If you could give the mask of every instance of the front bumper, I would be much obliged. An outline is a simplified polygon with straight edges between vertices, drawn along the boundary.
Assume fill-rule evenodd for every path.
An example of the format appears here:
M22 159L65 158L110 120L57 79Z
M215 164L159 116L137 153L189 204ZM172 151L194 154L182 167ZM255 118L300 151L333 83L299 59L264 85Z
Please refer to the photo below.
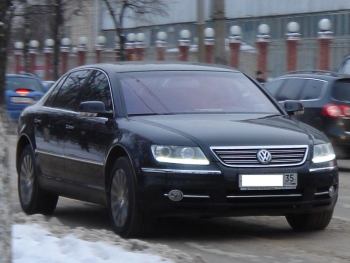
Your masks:
M228 168L218 163L213 167L203 172L195 172L188 170L166 169L142 169L139 182L141 199L141 207L159 216L236 216L259 215L283 215L297 213L305 213L329 210L333 209L336 203L338 194L338 172L335 164L324 168L316 168L310 169L306 163L302 167L276 168L240 168ZM284 190L240 190L238 183L239 174L246 174L277 173L298 173L298 185L296 189ZM181 201L171 201L168 197L168 192L175 189L183 191L184 197ZM332 195L328 191L330 186L334 186L336 190Z

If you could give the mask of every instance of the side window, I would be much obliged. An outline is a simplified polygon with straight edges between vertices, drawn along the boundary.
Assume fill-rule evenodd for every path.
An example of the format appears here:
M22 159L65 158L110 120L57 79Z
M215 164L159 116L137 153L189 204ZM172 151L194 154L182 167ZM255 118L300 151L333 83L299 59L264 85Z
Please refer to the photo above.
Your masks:
M81 101L102 101L105 105L107 111L111 111L113 110L112 101L112 97L107 77L103 72L95 70L90 76L85 86L84 92L81 98Z
M44 104L46 106L51 107L53 104L53 102L62 84L65 80L67 76L65 76L61 78L56 85L50 92L49 90L49 95L48 93L47 98Z
M66 79L63 84L60 88L52 104L53 108L54 107L70 110L76 110L80 101L79 99L82 92L83 86L87 78L91 71L87 70L80 70L82 71L77 71L70 74Z
M290 78L285 81L282 87L279 91L276 97L276 98L279 101L292 100L299 100L301 91L302 91L305 81L304 79L294 78Z
M317 80L310 79L306 80L305 86L301 94L300 99L303 100L308 100L320 98L324 85L325 87L325 82L318 80Z
M276 95L278 91L282 85L284 81L283 79L276 79L278 80L274 80L265 84L264 86L273 96L277 96Z

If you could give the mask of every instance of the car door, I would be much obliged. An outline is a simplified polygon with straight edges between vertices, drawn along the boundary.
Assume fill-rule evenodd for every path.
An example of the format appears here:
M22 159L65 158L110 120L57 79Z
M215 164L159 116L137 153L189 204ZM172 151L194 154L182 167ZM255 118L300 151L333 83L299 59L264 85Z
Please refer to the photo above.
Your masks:
M300 96L300 102L302 102L304 106L304 114L298 116L298 119L315 127L315 128L322 129L323 124L322 117L322 109L323 107L321 99L325 91L327 85L327 81L315 79L306 79L305 84Z
M74 178L68 173L69 169L67 169L66 153L65 148L67 147L71 147L72 138L76 132L75 127L76 115L78 114L76 110L78 106L79 102L79 96L81 95L83 83L85 82L90 72L89 70L78 70L80 71L75 71L69 74L63 84L60 88L52 104L53 111L55 112L55 116L54 122L51 127L51 132L53 135L60 136L58 142L59 144L55 147L60 147L62 152L62 160L64 161L59 163L64 167L64 172L59 174L59 178L64 182L69 183L74 183Z
M109 147L112 143L115 136L116 127L114 119L108 119L104 117L96 117L83 113L79 113L76 117L75 128L66 144L65 150L67 174L74 178L78 184L91 190L104 191L104 177L103 179L105 157ZM93 101L100 101L104 102L107 111L114 112L113 107L111 91L107 75L103 72L98 70L94 70L89 77L84 86L84 89L80 98L80 102Z
M65 133L64 124L62 121L62 116L63 112L55 108L54 103L56 97L60 89L65 82L66 76L63 76L57 83L50 93L47 96L43 105L44 106L39 107L33 121L34 123L34 132L36 144L36 151L35 151L41 171L43 176L53 178L59 178L64 172L63 146Z

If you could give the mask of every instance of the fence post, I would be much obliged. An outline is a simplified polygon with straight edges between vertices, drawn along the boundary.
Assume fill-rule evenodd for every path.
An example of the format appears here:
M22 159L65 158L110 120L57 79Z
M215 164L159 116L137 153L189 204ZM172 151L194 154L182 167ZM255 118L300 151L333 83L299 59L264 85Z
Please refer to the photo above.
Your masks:
M95 59L96 63L101 63L102 59L101 58L103 49L106 42L106 40L105 36L101 36L103 35L99 36L98 36L96 40L95 53Z
M215 36L215 32L213 28L209 28L209 27L204 30L205 40L204 39L205 48L205 62L208 63L214 63L214 48L215 42L214 38Z
M15 63L15 73L18 74L20 73L21 69L21 65L23 53L24 44L22 43L24 42L18 41L14 43L15 51L14 49Z
M79 43L77 52L78 58L78 66L82 66L82 65L86 64L86 55L87 49L86 47L88 40L85 36L83 36L79 38Z
M185 29L180 31L180 36L178 50L179 48L179 58L178 56L179 61L188 61L189 51L190 44L190 40L191 34L189 30Z
M298 53L297 51L298 47L298 43L300 39L300 35L301 35L299 32L300 28L299 24L296 22L289 22L287 26L287 35L286 33L287 38L286 42L287 46L287 53L286 57L287 63L287 72L294 71L297 69L297 61Z
M35 74L36 70L36 57L38 52L39 42L36 40L31 40L29 43L29 47L30 65L30 73Z
M128 61L134 61L135 59L135 43L136 37L135 33L129 33L127 36L127 40L125 48L126 48L126 52L127 56L126 56Z
M318 68L321 70L329 70L330 68L330 58L331 52L330 47L333 37L333 32L331 31L332 25L330 20L325 18L320 20L318 26L319 26L318 39L319 47L318 62Z
M241 43L241 37L242 31L240 26L234 25L235 26L231 26L230 31L231 34L229 38L230 56L230 66L236 68L240 67L239 66L239 59Z
M135 46L136 54L136 60L140 61L144 60L145 44L145 34L143 33L137 33L136 36L136 42Z
M54 40L52 39L46 39L45 42L44 54L45 56L45 68L44 79L47 80L52 80L52 56L53 52Z
M166 42L167 38L167 33L162 31L161 31L157 33L156 47L157 59L159 61L164 61L165 59Z
M60 49L61 55L61 74L64 74L68 69L68 55L70 51L71 40L68 38L63 38L61 41L61 45Z
M266 78L267 72L267 63L268 51L268 47L270 40L270 34L269 36L270 31L270 27L266 24L260 24L258 28L258 32L256 44L258 51L257 67L257 71L261 71L265 78Z

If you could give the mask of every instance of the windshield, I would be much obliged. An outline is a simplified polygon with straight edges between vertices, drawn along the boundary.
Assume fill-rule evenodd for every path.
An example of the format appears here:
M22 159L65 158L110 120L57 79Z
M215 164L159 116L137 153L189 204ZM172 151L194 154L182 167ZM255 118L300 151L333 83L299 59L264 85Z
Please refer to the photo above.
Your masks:
M339 101L341 101L350 102L350 79L342 79L344 80L339 80L335 82L332 93L333 98Z
M9 90L15 91L18 89L26 89L34 91L38 91L42 92L44 90L40 81L34 78L26 77L7 77L6 80L6 89Z
M278 110L264 93L253 83L241 73L221 72L195 71L162 71L154 72L147 72L123 73L121 79L122 88L125 100L128 115L161 114L212 113L256 113L281 114Z

